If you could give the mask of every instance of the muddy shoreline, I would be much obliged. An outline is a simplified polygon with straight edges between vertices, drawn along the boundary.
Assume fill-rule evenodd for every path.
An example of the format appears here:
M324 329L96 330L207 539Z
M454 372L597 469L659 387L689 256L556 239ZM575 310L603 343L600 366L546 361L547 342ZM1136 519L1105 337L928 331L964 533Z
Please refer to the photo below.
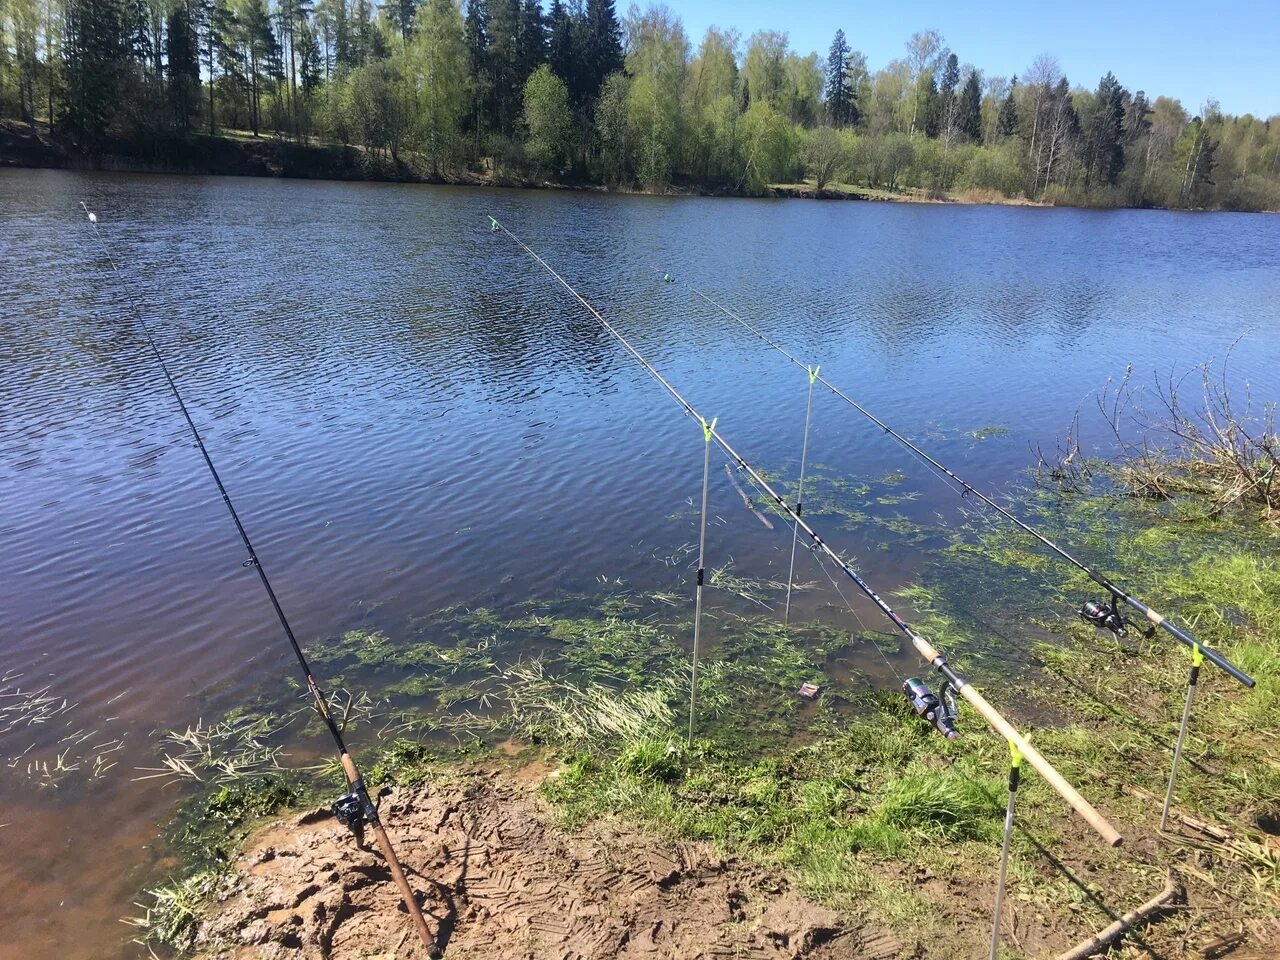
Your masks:
M489 770L445 775L417 787L389 791L380 802L433 933L447 956L510 960L527 957L673 957L832 958L852 955L889 960L902 946L894 935L856 925L791 890L785 879L697 843L670 843L611 821L570 833L556 826L531 777ZM359 847L323 807L277 823L258 833L216 895L219 902L197 933L194 952L201 957L425 957L382 862L368 847Z

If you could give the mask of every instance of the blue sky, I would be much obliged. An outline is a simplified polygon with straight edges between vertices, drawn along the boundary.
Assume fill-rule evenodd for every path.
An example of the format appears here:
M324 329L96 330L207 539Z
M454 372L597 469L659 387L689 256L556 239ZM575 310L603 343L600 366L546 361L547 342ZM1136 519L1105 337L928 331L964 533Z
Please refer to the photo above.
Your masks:
M758 0L665 0L683 20L695 48L707 26L736 27L745 38L758 29L786 30L798 52L816 51L825 56L836 28L843 28L853 47L866 53L872 72L904 53L903 44L914 31L935 27L959 58L995 75L1021 74L1038 53L1055 55L1072 84L1093 87L1108 69L1129 89L1177 97L1193 114L1209 96L1218 99L1226 113L1280 114L1280 0L1228 0L1216 3L1171 0L1161 3L1072 0L1053 5L1011 0L979 2L916 0L875 5L819 0L788 4ZM621 14L628 6L617 2Z

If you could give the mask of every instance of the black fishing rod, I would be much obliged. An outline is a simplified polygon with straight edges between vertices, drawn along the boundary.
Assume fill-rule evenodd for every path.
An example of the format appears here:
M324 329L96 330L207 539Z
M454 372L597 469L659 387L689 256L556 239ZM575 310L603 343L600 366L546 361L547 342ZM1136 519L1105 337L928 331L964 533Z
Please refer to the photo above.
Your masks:
M503 233L549 273L603 327L680 406L685 414L693 418L736 466L745 472L754 484L778 505L809 540L813 549L829 557L909 640L916 651L944 678L948 685L974 707L997 733L1018 749L1030 765L1036 769L1062 798L1112 847L1122 843L1122 836L988 701L950 666L944 656L927 640L915 632L877 593L859 573L822 539L815 530L724 438L675 388L623 335L562 276L535 251L494 218L490 216L490 231Z
M248 556L243 565L255 570L300 667L315 708L334 741L349 790L331 806L337 818L359 835L366 823L371 828L416 929L430 956L436 958L443 955L431 933L359 770L330 711L327 696L318 683L272 586L265 570L172 375L165 359L146 322L144 315L131 295L126 293L136 322L152 352L234 524ZM119 275L119 269L99 229L97 216L82 200L81 204L93 226L95 236L113 272Z
M1193 651L1200 654L1246 687L1253 688L1255 681L1221 654L1206 646L1185 629L1176 625L1094 568L1083 562L1003 506L976 488L868 410L824 377L817 375L816 380L920 459L962 488L960 496L972 495L1023 531L1033 537L1060 557L1086 574L1109 594L1109 602L1086 601L1079 612L1081 617L1098 628L1123 636L1127 627L1135 626L1119 609L1121 603L1126 604L1146 618L1152 626L1143 632L1149 637L1159 627ZM812 369L755 326L696 287L688 286L691 292L733 320L798 367L807 370ZM674 283L670 273L661 275L665 282Z

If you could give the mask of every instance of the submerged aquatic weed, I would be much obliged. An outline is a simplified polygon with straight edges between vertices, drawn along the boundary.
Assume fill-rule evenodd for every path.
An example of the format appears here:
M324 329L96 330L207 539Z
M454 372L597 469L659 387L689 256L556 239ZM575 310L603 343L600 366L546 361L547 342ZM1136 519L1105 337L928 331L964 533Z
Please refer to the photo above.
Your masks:
M583 747L605 743L629 742L645 737L651 730L672 729L676 715L672 704L677 699L678 678L670 675L653 679L644 687L621 690L596 682L579 683L548 674L544 660L538 659L509 668L503 675L500 695L509 708L505 717L495 721L495 727L535 741L550 740L570 746Z
M7 670L0 678L0 737L16 751L16 741L26 740L27 747L4 758L7 769L21 772L41 788L56 788L73 775L88 780L99 780L118 764L118 757L126 744L127 732L112 736L110 724L118 718L107 717L91 728L82 725L75 709L80 705L54 693L52 683L33 689L22 686L22 673ZM108 706L118 700L122 693L108 702Z
M151 902L135 904L144 911L141 915L125 918L124 922L138 930L135 942L141 945L159 944L183 952L191 949L202 909L223 878L223 872L216 870L205 870L179 880L145 890Z
M280 734L295 718L273 714L255 715L243 713L230 715L225 719L208 725L202 720L182 731L169 731L162 736L160 743L161 759L159 767L139 767L135 781L163 779L167 785L185 780L220 784L243 778L275 775L283 768L279 763L284 747L268 743L269 739Z

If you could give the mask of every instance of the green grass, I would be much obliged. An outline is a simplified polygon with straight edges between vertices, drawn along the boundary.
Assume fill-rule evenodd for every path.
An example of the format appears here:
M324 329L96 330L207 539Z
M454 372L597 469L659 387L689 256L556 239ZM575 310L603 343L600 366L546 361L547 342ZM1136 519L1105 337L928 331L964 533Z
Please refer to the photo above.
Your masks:
M541 747L559 762L541 790L566 829L615 816L659 834L704 842L788 875L801 891L822 902L966 952L986 936L981 923L952 927L947 907L910 877L927 870L961 885L989 883L999 844L1008 753L971 711L961 709L962 738L948 743L910 713L896 691L866 695L842 688L824 666L865 639L817 623L782 625L769 613L718 626L699 673L699 715L694 743L686 745L689 675L687 611L668 601L616 591L570 610L534 604L504 615L487 608L444 611L403 643L372 631L348 635L324 654L333 666L364 671L413 718L366 752L370 784L426 782L467 755L416 735L425 729L490 743L510 737ZM1099 635L1074 613L1098 588L1014 529L977 520L952 534L913 587L898 592L915 626L1022 728L1065 776L1109 815L1148 831L1159 810L1116 786L1117 780L1162 795L1189 656L1172 638ZM1195 511L1118 495L1104 480L1085 495L1034 487L1021 493L1014 508L1088 558L1257 676L1257 689L1246 692L1206 665L1176 807L1229 828L1235 839L1212 848L1214 883L1248 915L1276 907L1280 893L1280 857L1259 838L1259 819L1280 815L1280 751L1273 738L1280 699L1280 588L1275 532L1242 518L1188 519ZM1116 852L1100 848L1038 776L1026 775L1010 873L1027 907L1084 928L1107 922L1103 912L1039 854L1030 837L1073 869L1085 861L1095 895L1117 909L1149 897L1166 862L1196 855L1167 838ZM157 940L171 944L187 936L192 905L258 817L296 800L296 783L253 779L194 800L188 872L155 892L149 927ZM816 467L807 508L859 522L872 501L897 498L901 474L861 483L826 476ZM1215 920L1192 909L1163 922L1171 936L1201 936ZM723 589L773 597L777 584L726 575ZM817 704L802 702L794 692L807 679L824 686ZM882 522L905 535L938 536L892 516ZM317 776L327 784L338 779L332 767Z

